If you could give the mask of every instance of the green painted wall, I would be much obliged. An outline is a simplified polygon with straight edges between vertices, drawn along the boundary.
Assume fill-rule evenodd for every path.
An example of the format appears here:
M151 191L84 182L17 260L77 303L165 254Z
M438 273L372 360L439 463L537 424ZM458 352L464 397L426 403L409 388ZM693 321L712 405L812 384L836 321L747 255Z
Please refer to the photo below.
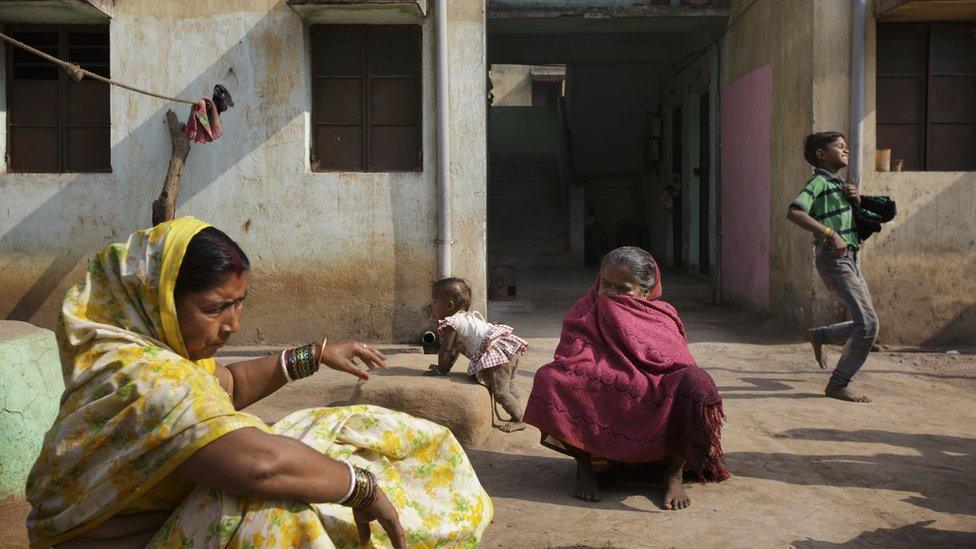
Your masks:
M488 119L488 150L492 161L542 158L556 158L558 143L558 114L557 107L490 107Z
M58 413L60 398L64 388L58 349L53 332L18 321L0 321L0 367L2 371L0 378L0 498L12 495L21 497L28 473L40 449L44 436Z

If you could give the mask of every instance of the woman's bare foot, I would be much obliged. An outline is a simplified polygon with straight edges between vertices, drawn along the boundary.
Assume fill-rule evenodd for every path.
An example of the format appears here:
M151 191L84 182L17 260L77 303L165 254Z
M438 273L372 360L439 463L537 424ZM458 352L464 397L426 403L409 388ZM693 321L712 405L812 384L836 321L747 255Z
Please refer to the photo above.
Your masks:
M498 427L501 431L508 433L524 430L526 428L526 424L525 424L520 421L510 421L504 423Z
M600 501L599 486L598 478L589 460L577 458L577 483L574 497L587 501L592 501L596 502Z
M691 500L683 486L683 471L685 463L684 459L673 455L669 460L662 478L662 484L664 487L664 497L663 508L669 510L678 510L686 508L691 505Z
M807 338L811 345L812 345L816 361L821 369L826 369L827 365L823 356L823 343L815 340L814 331L815 330L811 329L806 331Z
M828 384L825 389L825 395L832 398L844 401L863 403L867 403L871 402L869 397L862 395L858 396L850 392L848 388L832 384Z

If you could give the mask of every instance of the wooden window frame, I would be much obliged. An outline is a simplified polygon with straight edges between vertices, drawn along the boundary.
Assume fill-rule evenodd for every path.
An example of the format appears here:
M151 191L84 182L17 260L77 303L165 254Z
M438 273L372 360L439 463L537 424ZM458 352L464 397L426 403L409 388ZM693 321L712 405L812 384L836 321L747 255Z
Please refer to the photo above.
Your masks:
M424 169L423 146L423 121L424 117L423 78L423 38L422 27L418 25L386 24L363 24L359 25L339 24L317 24L310 27L309 34L311 49L310 59L311 63L310 77L312 82L311 135L310 160L312 171L324 173L420 173ZM316 117L317 93L316 81L321 78L348 79L359 79L362 83L361 142L361 167L357 169L336 168L327 166L318 158L317 126L353 126L348 124L318 122ZM372 124L371 119L371 93L373 81L382 79L414 79L416 84L417 106L418 117L415 124ZM372 55L370 33L377 30L409 30L415 34L418 59L415 73L411 75L374 75L370 73ZM316 74L316 65L315 61L316 41L319 33L326 30L359 32L362 55L359 74L355 76L321 76ZM387 126L415 127L417 146L416 166L390 169L371 167L371 129L378 125Z
M13 67L14 46L6 45L5 67L7 107L6 147L5 162L9 173L33 173L56 174L85 173L112 173L111 160L111 151L109 150L109 166L100 169L68 170L68 129L103 128L111 129L111 107L109 103L108 118L104 124L92 125L68 125L67 114L67 87L69 83L69 77L64 70L58 68L58 128L60 150L59 165L57 171L17 170L12 168L12 128L17 126L26 127L55 127L27 124L13 124L9 113L12 88L14 84ZM6 32L35 32L58 33L58 51L56 57L68 60L70 47L68 35L74 33L106 34L109 39L108 50L109 58L104 64L109 75L111 74L111 39L108 25L70 25L16 24L7 28ZM38 62L47 64L51 63L38 58ZM83 63L88 66L96 63Z
M916 153L919 159L919 167L909 170L914 172L961 171L953 169L949 170L931 167L932 160L930 158L933 126L968 125L976 127L976 123L963 121L959 122L931 121L931 105L934 81L938 78L961 76L976 77L976 71L952 74L941 74L933 73L933 32L941 27L958 26L969 27L976 31L976 24L966 21L958 22L912 22L878 23L878 29L912 29L919 33L923 40L924 51L920 57L924 62L919 75L900 74L881 74L876 66L875 77L876 90L875 95L877 102L877 90L885 79L914 77L920 80L921 119L917 123L920 127ZM878 147L878 129L885 125L907 124L903 122L882 119L879 114L876 119L876 147ZM876 51L880 44L876 42Z

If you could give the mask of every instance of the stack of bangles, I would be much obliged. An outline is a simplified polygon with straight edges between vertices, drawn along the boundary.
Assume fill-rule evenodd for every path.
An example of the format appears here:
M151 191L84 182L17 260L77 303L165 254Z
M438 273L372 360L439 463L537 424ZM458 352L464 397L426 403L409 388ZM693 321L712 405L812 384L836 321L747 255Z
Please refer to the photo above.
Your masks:
M307 344L299 347L283 350L279 358L279 364L288 383L313 375L318 371L322 353L326 344L327 338L320 344Z
M344 496L339 501L340 504L357 510L368 508L375 502L378 492L378 485L375 476L367 470L359 467L355 467L346 462L350 475L350 485L348 490Z

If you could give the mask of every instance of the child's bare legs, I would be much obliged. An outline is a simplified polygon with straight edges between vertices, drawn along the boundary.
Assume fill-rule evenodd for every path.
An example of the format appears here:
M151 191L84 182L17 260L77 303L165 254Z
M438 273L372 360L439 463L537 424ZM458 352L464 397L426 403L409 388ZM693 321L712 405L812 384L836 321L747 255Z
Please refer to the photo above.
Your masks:
M523 410L518 400L517 396L513 395L514 377L521 355L517 355L508 363L490 368L484 371L489 382L489 388L493 393L495 399L509 415L511 419L498 428L504 432L513 432L525 429L526 425L522 422Z
M667 463L664 471L662 475L662 485L664 489L664 494L663 509L676 510L683 509L691 505L691 500L683 486L683 472L686 461L682 456L671 456L667 458Z

